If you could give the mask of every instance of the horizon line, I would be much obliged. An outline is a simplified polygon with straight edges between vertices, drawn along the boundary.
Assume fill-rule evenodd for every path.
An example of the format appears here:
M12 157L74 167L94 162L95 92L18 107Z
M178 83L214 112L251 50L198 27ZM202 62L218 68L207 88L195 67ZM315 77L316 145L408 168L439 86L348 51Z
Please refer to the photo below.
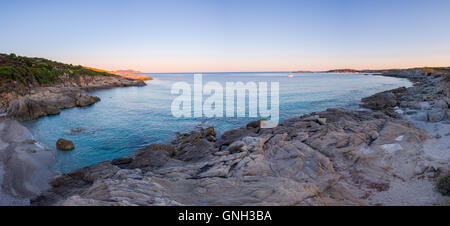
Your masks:
M322 70L283 70L257 71L259 70L251 71L208 71L198 72L200 71L194 72L140 72L143 74L156 74L154 73L163 74L177 74L198 73L252 73L275 73L279 72L288 73L318 73L331 71L336 70L345 70L366 71L373 71L394 70L406 70L410 69L431 68L450 68L450 66L416 66L412 67L388 68L375 69L371 68L362 69L348 68L338 68ZM116 70L112 70L114 71L125 70L134 70L132 69L120 69Z

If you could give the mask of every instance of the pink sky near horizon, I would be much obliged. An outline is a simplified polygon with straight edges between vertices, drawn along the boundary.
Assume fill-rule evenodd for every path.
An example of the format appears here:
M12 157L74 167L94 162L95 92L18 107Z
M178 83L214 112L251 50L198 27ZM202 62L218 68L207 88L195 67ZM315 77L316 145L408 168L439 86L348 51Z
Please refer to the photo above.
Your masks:
M402 69L420 67L450 67L450 59L447 60L438 56L432 56L425 59L410 57L413 59L402 59L393 57L383 62L383 60L375 60L365 63L363 59L352 59L349 64L343 60L318 59L315 61L299 60L271 59L255 61L248 60L244 61L240 59L224 61L212 58L194 59L170 57L159 59L134 58L108 57L108 59L96 58L91 59L86 57L76 58L56 57L52 60L60 61L67 63L92 67L101 69L114 71L119 70L133 70L140 71L144 73L169 73L212 72L252 72L275 71L296 71L300 70L311 71L323 71L335 69L355 69L359 70L370 69L376 70L389 69Z

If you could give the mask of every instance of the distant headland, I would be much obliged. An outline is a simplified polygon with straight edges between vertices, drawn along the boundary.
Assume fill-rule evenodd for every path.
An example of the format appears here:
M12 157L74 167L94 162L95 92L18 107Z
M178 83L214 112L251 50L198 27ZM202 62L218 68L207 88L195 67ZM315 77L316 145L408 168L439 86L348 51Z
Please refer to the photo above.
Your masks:
M89 67L83 67L86 69L93 70L91 71L103 72L116 75L125 78L135 80L139 80L144 81L153 80L153 78L151 77L149 77L141 72L132 70L126 70L110 71Z
M313 71L301 70L291 72L293 73L373 73L387 75L394 75L402 77L410 77L409 75L413 74L417 74L419 72L423 72L428 74L431 75L431 74L446 75L450 72L450 67L416 67L418 68L400 69L387 69L375 70L367 69L363 70L349 69L335 69L324 71Z
M129 69L127 70L118 70L114 71L117 73L124 74L143 74L143 72Z

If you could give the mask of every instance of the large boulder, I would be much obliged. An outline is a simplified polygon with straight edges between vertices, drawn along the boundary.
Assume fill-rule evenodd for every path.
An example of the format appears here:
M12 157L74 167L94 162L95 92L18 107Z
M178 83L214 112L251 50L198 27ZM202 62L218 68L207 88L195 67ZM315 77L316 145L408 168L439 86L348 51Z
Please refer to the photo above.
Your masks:
M434 110L428 111L428 121L433 122L439 122L445 119L446 117L446 112L443 110L436 110L438 109Z
M436 100L434 103L434 107L440 109L448 109L449 107L446 101L442 99L440 100Z
M428 113L424 111L422 111L415 113L412 117L412 119L420 121L424 121L424 122L428 121Z
M393 107L397 106L398 101L397 103L396 96L391 92L382 92L384 93L379 93L367 98L362 99L363 104L362 105L362 106L375 110L384 110L384 109Z
M100 101L100 98L83 94L80 94L77 99L76 104L79 108L80 107L88 106Z
M420 101L422 102L413 102L413 105L412 103L411 108L416 109L423 110L427 110L431 109L431 107L430 103L425 101Z
M246 127L248 129L254 128L259 129L261 126L261 120L257 120L259 121L254 121L247 124Z
M72 141L61 138L56 142L56 146L58 150L65 151L69 151L75 149L75 147Z
M127 168L131 169L142 168L157 168L163 166L174 154L175 150L172 146L157 144L153 144L143 149L136 155Z

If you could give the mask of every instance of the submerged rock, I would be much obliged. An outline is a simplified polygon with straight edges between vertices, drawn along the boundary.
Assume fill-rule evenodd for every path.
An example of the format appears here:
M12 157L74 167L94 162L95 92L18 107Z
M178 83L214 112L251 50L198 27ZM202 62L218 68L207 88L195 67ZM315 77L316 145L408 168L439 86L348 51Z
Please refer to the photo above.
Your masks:
M74 128L69 131L72 133L79 133L83 132L83 129L81 128Z

